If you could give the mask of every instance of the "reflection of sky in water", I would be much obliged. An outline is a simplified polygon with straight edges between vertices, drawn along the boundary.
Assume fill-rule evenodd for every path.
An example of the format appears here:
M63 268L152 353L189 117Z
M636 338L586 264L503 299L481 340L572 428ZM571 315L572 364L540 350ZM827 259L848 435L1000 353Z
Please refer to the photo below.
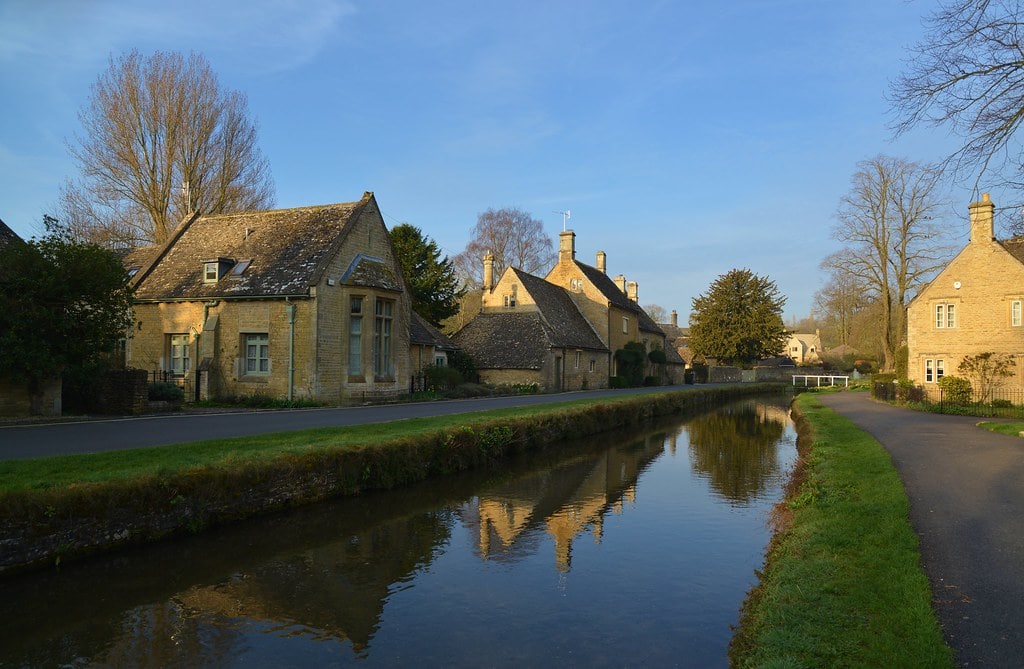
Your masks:
M35 638L18 639L15 652L0 633L0 664L52 664L62 661L120 664L146 657L152 666L528 666L563 664L579 666L668 665L725 666L730 630L768 542L767 513L795 456L795 436L785 411L747 405L696 427L671 426L640 441L620 436L588 450L579 447L537 469L520 467L467 484L456 478L418 489L346 500L143 552L174 567L146 566L146 558L115 557L110 563L71 568L58 578L28 579L20 591L28 602L34 587L53 588L52 599L78 596L83 581L104 577L147 582L143 593L119 581L115 589L126 604L110 603L92 619L42 615L22 628L35 630ZM751 432L770 413L770 444ZM14 591L2 611L6 617L19 605ZM719 435L742 442L733 450ZM160 587L158 569L172 582Z

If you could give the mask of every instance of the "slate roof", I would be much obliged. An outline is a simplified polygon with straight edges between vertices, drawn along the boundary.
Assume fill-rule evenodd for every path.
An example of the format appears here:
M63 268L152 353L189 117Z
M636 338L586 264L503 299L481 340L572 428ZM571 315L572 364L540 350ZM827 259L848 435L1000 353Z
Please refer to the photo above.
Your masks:
M1024 237L1014 237L1010 239L997 242L1000 244L1015 258L1024 264Z
M410 325L410 343L416 345L432 346L436 349L452 351L457 349L455 343L413 310Z
M17 241L23 241L19 236L0 219L0 247L3 247L12 242Z
M513 268L516 277L533 299L541 313L548 332L548 338L552 346L556 347L607 350L600 338L589 322L582 314L566 290L541 278Z
M541 369L552 347L608 351L588 321L584 318L566 290L543 279L513 268L516 278L537 304L537 311L520 311L481 313L453 336L454 342L472 355L479 369Z
M582 262L574 260L575 264L581 271L612 305L624 310L631 311L636 314L639 329L645 331L664 336L664 333L647 313L624 293L606 273Z
M128 262L136 262L141 268L134 278L137 299L196 299L306 295L310 287L318 284L329 260L334 257L356 218L373 198L373 193L366 193L360 201L319 206L210 216L197 216L181 225L163 246L140 249L130 254ZM356 285L378 286L396 290L401 290L401 280L390 271L379 258L359 255L347 270L344 279ZM215 283L203 283L204 262L225 258L235 262L249 260L249 266L238 276L231 275L229 270Z

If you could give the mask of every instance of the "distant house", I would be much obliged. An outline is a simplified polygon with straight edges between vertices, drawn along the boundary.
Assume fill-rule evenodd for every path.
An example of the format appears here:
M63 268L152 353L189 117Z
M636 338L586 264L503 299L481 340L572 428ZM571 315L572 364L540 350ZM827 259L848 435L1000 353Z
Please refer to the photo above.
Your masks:
M483 382L494 384L534 384L548 391L606 387L608 383L608 349L565 290L538 277L510 267L494 285L493 278L493 258L488 254L484 260L484 282L481 313L453 335L453 341L472 357Z
M666 351L673 351L686 367L692 366L694 355L688 344L689 340L689 328L678 326L678 314L674 309L670 315L670 322L658 325L665 334L666 346Z
M374 195L367 192L358 202L211 216L196 215L181 224L163 246L137 250L125 260L135 288L135 327L126 347L127 364L185 384L189 398L252 395L337 402L375 395L407 392L410 376L410 298Z
M907 310L908 378L934 392L940 380L947 375L960 375L957 368L966 357L986 352L1005 354L1012 358L1014 376L1007 381L1007 386L1017 389L1024 388L1024 254L1024 236L1002 241L994 238L994 205L986 192L980 201L969 205L970 241L927 286L922 289L909 304Z
M610 376L618 374L614 353L630 342L641 342L647 351L660 350L665 352L666 364L647 363L647 376L665 374L669 383L682 381L683 361L666 345L665 334L637 302L637 284L622 277L608 278L605 269L606 254L598 253L598 268L575 260L575 233L570 230L560 233L559 261L543 279L514 268L508 268L495 284L493 274L493 257L485 256L481 313L452 337L473 357L485 381L499 383L519 383L528 378L549 390L607 387Z
M457 346L445 335L414 311L411 315L410 328L410 359L413 372L418 371L430 366L448 366L448 353L457 350Z
M820 363L822 350L819 330L814 333L791 333L785 345L784 354L798 365L814 365Z

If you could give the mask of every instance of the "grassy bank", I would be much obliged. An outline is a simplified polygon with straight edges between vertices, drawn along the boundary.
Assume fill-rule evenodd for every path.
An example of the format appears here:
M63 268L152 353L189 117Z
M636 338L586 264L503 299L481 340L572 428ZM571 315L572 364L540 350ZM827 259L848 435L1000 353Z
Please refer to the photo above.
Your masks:
M802 467L786 502L777 509L778 532L772 543L760 585L750 594L729 653L734 667L914 666L953 667L952 653L945 644L931 605L928 581L920 568L917 538L908 521L908 500L887 453L876 441L845 418L823 407L811 393L798 396L795 406L799 415Z
M779 385L751 384L589 400L361 426L319 429L82 456L0 462L0 574L48 565L71 557L202 529L270 511L370 489L386 489L475 467L489 466L512 454L554 447L565 440L640 425L659 417L704 409L738 397L782 389Z

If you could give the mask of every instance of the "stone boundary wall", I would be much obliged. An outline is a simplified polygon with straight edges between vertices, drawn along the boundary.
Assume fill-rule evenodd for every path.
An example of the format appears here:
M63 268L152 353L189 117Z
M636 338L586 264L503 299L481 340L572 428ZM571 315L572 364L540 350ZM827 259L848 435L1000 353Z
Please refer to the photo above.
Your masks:
M13 492L0 494L0 577L29 570L51 567L65 560L199 531L270 512L374 489L389 489L477 467L493 466L510 455L556 447L564 441L610 430L638 427L661 417L699 412L735 399L784 390L784 385L745 384L724 387L671 390L608 403L598 401L573 409L444 429L435 433L353 448L323 448L301 455L285 454L270 460L227 467L194 468L185 472L136 480L77 485L66 489Z

